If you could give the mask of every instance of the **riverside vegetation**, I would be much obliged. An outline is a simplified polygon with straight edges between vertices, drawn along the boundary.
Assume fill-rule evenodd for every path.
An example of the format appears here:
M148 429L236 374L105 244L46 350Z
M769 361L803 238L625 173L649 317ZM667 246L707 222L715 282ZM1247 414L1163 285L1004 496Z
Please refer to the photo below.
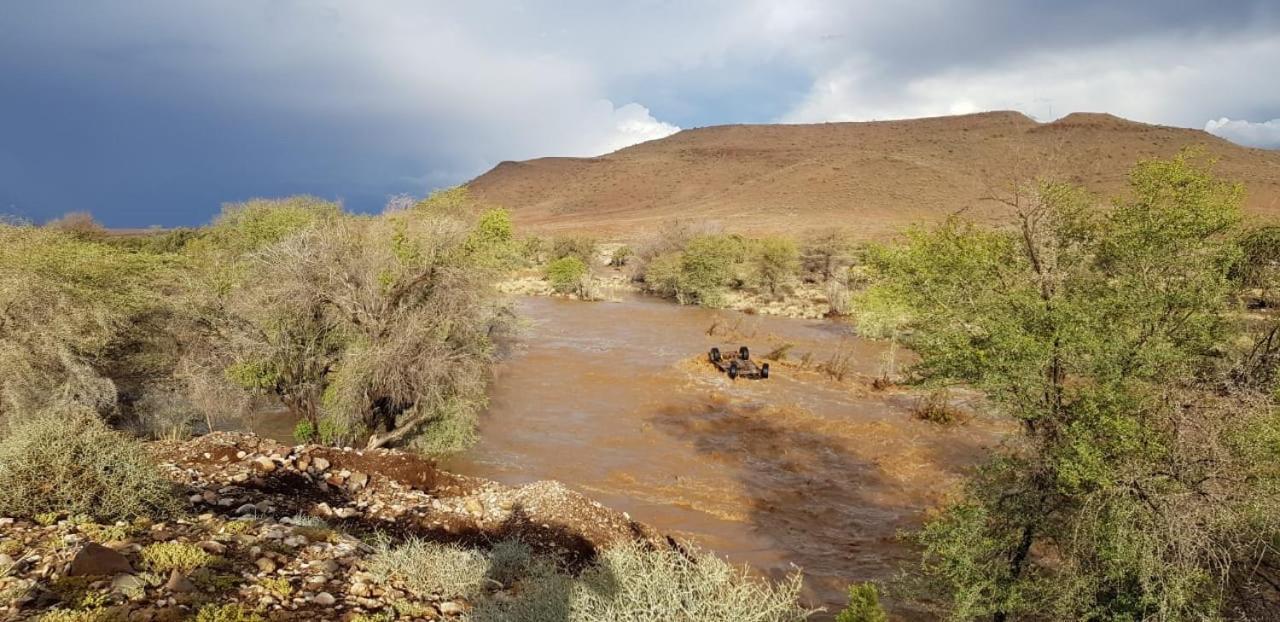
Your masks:
M811 613L798 604L799 577L763 582L707 554L640 537L614 542L578 559L512 539L458 540L457 524L378 535L377 524L425 526L430 511L455 512L480 529L489 519L520 520L518 506L468 500L455 507L442 487L412 493L391 478L329 467L329 459L406 459L386 445L441 455L472 442L498 335L511 319L491 284L516 266L539 266L556 291L588 297L600 250L590 238L517 238L505 211L483 208L458 188L361 218L310 196L232 205L210 227L135 237L110 237L80 216L50 226L0 225L0 480L2 606L50 620L175 619L254 620L349 606L347 619L800 621ZM673 220L645 241L609 252L608 260L655 293L690 305L725 306L737 292L782 299L807 283L820 288L865 331L892 335L919 356L906 378L940 393L961 386L984 391L994 412L1018 421L1019 431L912 535L921 559L888 585L855 584L839 621L885 620L880 593L952 620L1186 620L1263 618L1280 606L1280 423L1276 410L1280 323L1266 316L1246 319L1241 308L1270 306L1279 254L1275 228L1243 225L1240 186L1216 178L1194 152L1141 163L1131 172L1129 195L1106 205L1071 185L1040 179L1010 188L1008 227L984 228L955 218L936 228L910 230L902 243L853 247L836 231L801 240L749 239ZM267 398L295 413L305 448L275 449L213 434L181 443ZM87 576L70 571L98 540L115 548L123 566ZM293 581L314 564L330 568L314 585L344 587L339 596ZM352 502L337 510L297 492L307 486ZM299 546L313 556L295 575L276 572ZM326 450L322 447L356 444L368 451Z
M601 621L689 615L690 620L800 621L809 613L798 604L798 577L777 584L757 579L709 554L671 547L632 522L610 546L590 542L587 531L619 518L558 488L534 487L517 499L529 505L488 511L474 498L453 509L437 472L418 466L411 485L431 490L410 495L396 477L408 457L377 448L394 446L432 455L456 451L474 441L477 411L483 407L496 338L510 323L510 314L491 286L518 251L507 212L478 206L459 188L415 202L397 201L381 216L348 215L336 204L307 196L229 205L210 227L134 237L110 236L81 214L39 228L19 222L0 225L0 613L53 621L326 619L379 620L451 617L475 620ZM299 440L331 446L364 446L338 454L301 453L205 434L264 400L277 401L297 417ZM531 533L531 549L518 542L490 542L486 518L505 514L504 530ZM341 456L354 461L384 460L383 473L328 469ZM564 525L565 533L539 531L532 521ZM572 556L554 543L566 538L578 543ZM419 585L422 575L436 576L441 585Z

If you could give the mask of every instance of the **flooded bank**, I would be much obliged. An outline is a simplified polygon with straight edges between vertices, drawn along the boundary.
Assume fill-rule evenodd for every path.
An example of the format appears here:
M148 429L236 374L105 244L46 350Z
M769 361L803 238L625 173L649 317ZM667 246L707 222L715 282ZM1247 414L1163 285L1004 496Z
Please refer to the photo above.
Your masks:
M558 479L663 531L687 537L732 559L771 573L784 573L794 564L806 570L810 595L825 603L841 602L848 581L887 578L911 552L894 538L898 530L917 526L922 509L936 503L963 471L980 461L999 440L998 427L981 418L949 429L915 420L909 412L917 397L906 393L870 391L865 382L835 382L819 374L775 365L769 381L729 380L705 362L708 348L749 346L758 357L782 343L794 344L788 356L826 362L838 348L851 353L851 372L867 377L877 375L886 363L886 345L855 339L845 326L833 322L782 319L687 307L636 295L617 303L586 303L547 298L520 298L517 311L527 325L498 370L488 410L481 422L480 445L444 466L456 471L516 484L543 479Z
M905 391L873 391L866 382L894 358L884 344L855 338L846 326L832 321L783 319L681 306L633 295L619 302L588 303L541 297L516 299L522 328L499 364L477 446L442 465L452 471L514 485L556 479L662 531L692 540L735 561L778 576L798 565L806 572L808 598L831 609L843 601L848 582L890 577L913 553L895 538L899 530L917 527L924 509L937 504L965 471L980 462L999 441L1003 427L981 416L961 426L943 427L917 420L909 412L920 396ZM840 351L847 355L850 377L843 382L789 365L775 365L768 381L730 380L705 361L711 346L732 350L747 344L757 358L783 343L793 344L787 359L823 363ZM265 416L257 427L258 433L287 439L292 422Z

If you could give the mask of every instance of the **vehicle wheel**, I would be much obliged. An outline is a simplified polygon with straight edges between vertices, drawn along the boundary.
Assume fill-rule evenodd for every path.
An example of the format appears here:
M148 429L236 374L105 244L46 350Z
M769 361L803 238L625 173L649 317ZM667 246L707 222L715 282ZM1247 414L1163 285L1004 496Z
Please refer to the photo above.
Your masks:
M717 347L712 347L709 353L709 358L712 363L720 362L722 358L720 352Z
M763 380L769 378L769 374L770 368L768 363L761 364L761 371L760 376Z
M749 349L745 346L741 346L739 352L739 357L743 360L749 360Z
M728 368L727 372L729 379L736 379L739 374L739 368L736 362L731 362Z

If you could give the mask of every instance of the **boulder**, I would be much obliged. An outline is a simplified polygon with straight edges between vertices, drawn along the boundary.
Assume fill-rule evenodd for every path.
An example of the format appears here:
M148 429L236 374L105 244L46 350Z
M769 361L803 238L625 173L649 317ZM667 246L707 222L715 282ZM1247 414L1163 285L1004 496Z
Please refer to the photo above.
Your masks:
M96 543L88 543L78 551L72 560L68 572L68 576L113 576L119 574L132 574L134 571L127 559L119 553Z

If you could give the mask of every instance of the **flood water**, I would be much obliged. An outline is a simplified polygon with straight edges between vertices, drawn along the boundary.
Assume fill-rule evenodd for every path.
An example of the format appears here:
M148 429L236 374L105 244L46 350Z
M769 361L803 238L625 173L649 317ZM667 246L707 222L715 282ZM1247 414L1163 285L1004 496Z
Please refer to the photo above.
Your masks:
M1003 427L980 415L962 426L944 427L913 419L910 410L920 396L907 391L872 391L866 379L879 374L888 354L885 344L856 339L846 326L830 321L784 319L682 306L636 295L617 302L589 303L549 298L519 298L515 303L523 325L497 369L477 447L446 462L447 469L515 485L546 479L558 480L665 533L689 539L730 559L776 577L798 566L806 572L806 598L837 612L850 582L889 578L913 552L896 538L898 531L918 526L924 509L936 505L966 471L981 461L1000 440ZM793 362L809 352L812 363L827 361L837 349L850 352L853 377L839 383L818 372L774 365L770 380L730 380L707 363L706 351L714 345L728 351L747 344L757 358L782 343L795 344L788 357ZM258 430L288 437L286 425Z
M515 484L550 478L561 481L660 530L688 538L727 557L771 574L783 574L794 565L805 569L809 596L829 607L842 601L849 581L888 578L911 552L894 538L899 530L918 525L923 508L935 505L962 472L983 459L1000 438L999 427L981 418L950 429L913 419L909 411L918 395L870 390L864 379L878 374L885 361L886 345L854 339L846 327L833 322L784 319L689 307L637 296L614 303L587 303L551 298L522 298L516 307L526 326L498 370L477 447L446 465L453 470ZM792 343L791 360L810 352L812 362L826 361L840 346L853 351L852 368L863 380L838 383L818 373L774 366L769 380L730 380L707 363L706 353L712 345L728 351L747 344L758 357L782 343ZM719 325L715 337L707 334L713 322Z

